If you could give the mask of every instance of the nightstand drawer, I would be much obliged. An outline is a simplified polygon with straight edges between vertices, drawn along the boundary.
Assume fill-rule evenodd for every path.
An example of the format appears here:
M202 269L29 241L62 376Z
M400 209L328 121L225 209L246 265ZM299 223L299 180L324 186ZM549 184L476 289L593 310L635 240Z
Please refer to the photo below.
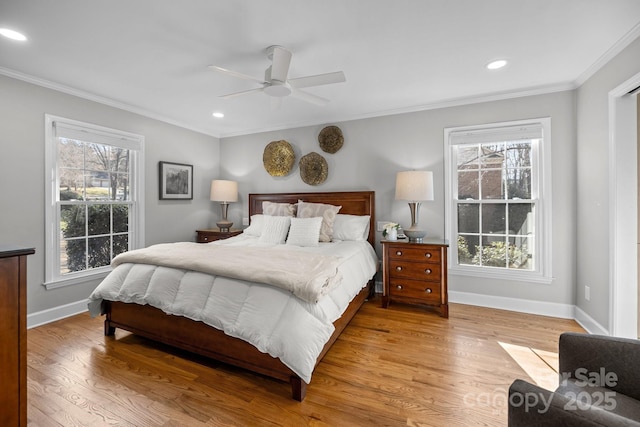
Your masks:
M439 247L409 247L406 245L392 245L388 248L389 258L392 260L398 260L402 259L405 260L439 263L441 262L440 249Z
M199 243L206 243L229 238L241 234L243 230L220 231L216 229L206 229L204 230L196 230L197 235L196 242Z
M395 260L389 261L389 274L391 278L409 278L417 280L423 280L439 282L441 279L441 264L422 263L410 262Z
M424 303L436 305L440 303L441 296L439 283L432 283L407 279L391 279L389 288L390 296L393 298L400 300L404 298L414 300L419 300Z

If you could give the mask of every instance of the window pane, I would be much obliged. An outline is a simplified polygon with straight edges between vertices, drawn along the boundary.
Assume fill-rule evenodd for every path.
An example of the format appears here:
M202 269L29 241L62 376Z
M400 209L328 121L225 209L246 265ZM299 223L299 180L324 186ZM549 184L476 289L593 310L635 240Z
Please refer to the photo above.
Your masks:
M507 177L507 183L508 199L531 199L531 168L524 168L520 169L506 169Z
M123 234L121 235L115 235L113 238L113 255L114 257L118 255L127 251L128 251L128 234Z
M469 200L467 199L479 200L479 176L478 171L459 171L458 174L458 200Z
M509 254L509 268L524 270L533 270L533 265L530 250L532 239L525 237L515 237L509 239L510 243Z
M85 169L95 171L108 171L109 167L110 151L111 147L100 144L92 143L87 143L85 153Z
M478 169L479 163L478 146L474 145L475 146L459 146L457 150L457 166L458 170L467 169Z
M110 234L111 214L111 206L107 204L94 204L88 206L88 235Z
M484 236L482 239L482 265L485 266L507 268L507 247L504 237L496 236Z
M535 221L534 222L533 204L527 203L513 203L509 205L509 234L526 235L533 234Z
M109 236L103 237L88 238L88 248L89 246L88 261L88 268L95 268L110 265L111 259L111 239Z
M112 200L130 200L129 178L129 174L112 174L112 178L115 182L115 197L112 196Z
M64 246L64 253L61 247L61 272L64 272L63 258L66 260L66 271L71 272L86 270L86 239L81 239L65 240L66 244Z
M123 233L129 230L129 205L112 205L113 219L113 233Z
M58 166L61 168L68 168L83 169L84 165L84 142L62 138L58 138L57 151L58 149Z
M129 150L115 147L111 147L109 165L110 163L110 170L113 172L127 173L129 168Z
M506 234L506 204L500 203L496 204L482 204L482 234Z
M480 160L481 168L487 169L488 168L493 168L502 169L504 160L504 144L500 143L496 144L482 144L480 147L481 156Z
M530 167L532 163L531 162L531 155L532 155L530 142L508 142L506 145L506 167L511 168Z
M479 233L479 204L458 204L458 229L459 233Z
M481 173L482 199L486 200L497 199L504 199L503 170L482 170Z
M64 238L69 238L85 236L86 231L85 222L85 205L60 205L60 229Z
M479 259L476 255L478 249L479 237L477 236L465 236L459 235L457 240L458 264L479 265Z

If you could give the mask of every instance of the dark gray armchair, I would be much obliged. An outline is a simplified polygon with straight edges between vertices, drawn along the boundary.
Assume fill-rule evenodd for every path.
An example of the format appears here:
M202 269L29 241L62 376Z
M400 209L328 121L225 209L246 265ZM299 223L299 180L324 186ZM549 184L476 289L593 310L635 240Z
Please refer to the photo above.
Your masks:
M559 340L559 370L560 376L559 387L552 392L521 380L514 381L509 390L509 402L508 421L509 426L578 426L582 427L597 426L640 426L640 341L613 337L572 333L563 333Z

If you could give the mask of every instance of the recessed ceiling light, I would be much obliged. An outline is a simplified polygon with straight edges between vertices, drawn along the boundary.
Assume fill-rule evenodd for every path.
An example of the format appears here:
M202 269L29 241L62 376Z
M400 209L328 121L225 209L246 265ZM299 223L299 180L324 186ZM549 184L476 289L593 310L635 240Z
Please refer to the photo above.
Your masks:
M486 67L491 70L495 70L504 67L507 63L507 61L505 60L497 60L489 63Z
M224 114L220 112L215 112L211 115L213 115L213 117L219 118L223 118L224 116Z
M25 41L27 40L26 36L21 33L18 32L10 29L4 28L0 28L0 35L13 40L21 41Z

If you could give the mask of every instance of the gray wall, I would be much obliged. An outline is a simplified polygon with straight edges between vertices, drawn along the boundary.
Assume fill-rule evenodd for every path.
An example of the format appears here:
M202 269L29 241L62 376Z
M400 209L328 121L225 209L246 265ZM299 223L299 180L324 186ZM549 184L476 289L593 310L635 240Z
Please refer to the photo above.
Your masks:
M610 269L608 263L610 247L609 224L609 139L608 92L640 72L640 39L637 39L594 75L577 90L577 174L578 188L577 211L577 243L576 247L577 265L577 292L576 305L604 327L609 329L609 281ZM589 302L584 297L584 285L591 287L591 297Z
M219 139L114 108L0 75L0 143L2 150L0 157L0 198L2 205L0 216L0 243L34 247L37 253L28 258L28 313L32 313L76 302L87 297L97 283L70 286L47 291L42 285L45 273L44 174L44 117L46 113L135 133L145 136L146 244L183 240L194 240L196 228L210 226L215 223L214 205L209 200L209 182L219 174ZM194 201L158 201L158 164L160 160L194 164Z
M314 126L221 139L221 175L238 180L242 203L234 204L230 211L231 220L238 223L247 211L246 194L253 192L363 190L376 190L376 215L379 220L392 220L406 226L410 225L409 209L406 203L394 200L395 180L396 172L411 169L433 170L435 185L435 201L422 204L420 223L434 237L443 238L445 225L444 210L444 159L443 128L540 117L551 117L552 123L553 223L553 283L549 285L481 279L450 275L450 290L573 305L575 276L575 196L576 192L575 95L573 91L563 92L390 116L336 123L344 132L345 144L336 154L325 154L318 146L317 135L324 126ZM285 139L295 148L297 158L312 151L323 154L329 165L329 178L320 186L309 186L301 180L297 165L287 177L273 178L265 170L262 163L262 152L269 141ZM381 254L378 233L377 252Z

